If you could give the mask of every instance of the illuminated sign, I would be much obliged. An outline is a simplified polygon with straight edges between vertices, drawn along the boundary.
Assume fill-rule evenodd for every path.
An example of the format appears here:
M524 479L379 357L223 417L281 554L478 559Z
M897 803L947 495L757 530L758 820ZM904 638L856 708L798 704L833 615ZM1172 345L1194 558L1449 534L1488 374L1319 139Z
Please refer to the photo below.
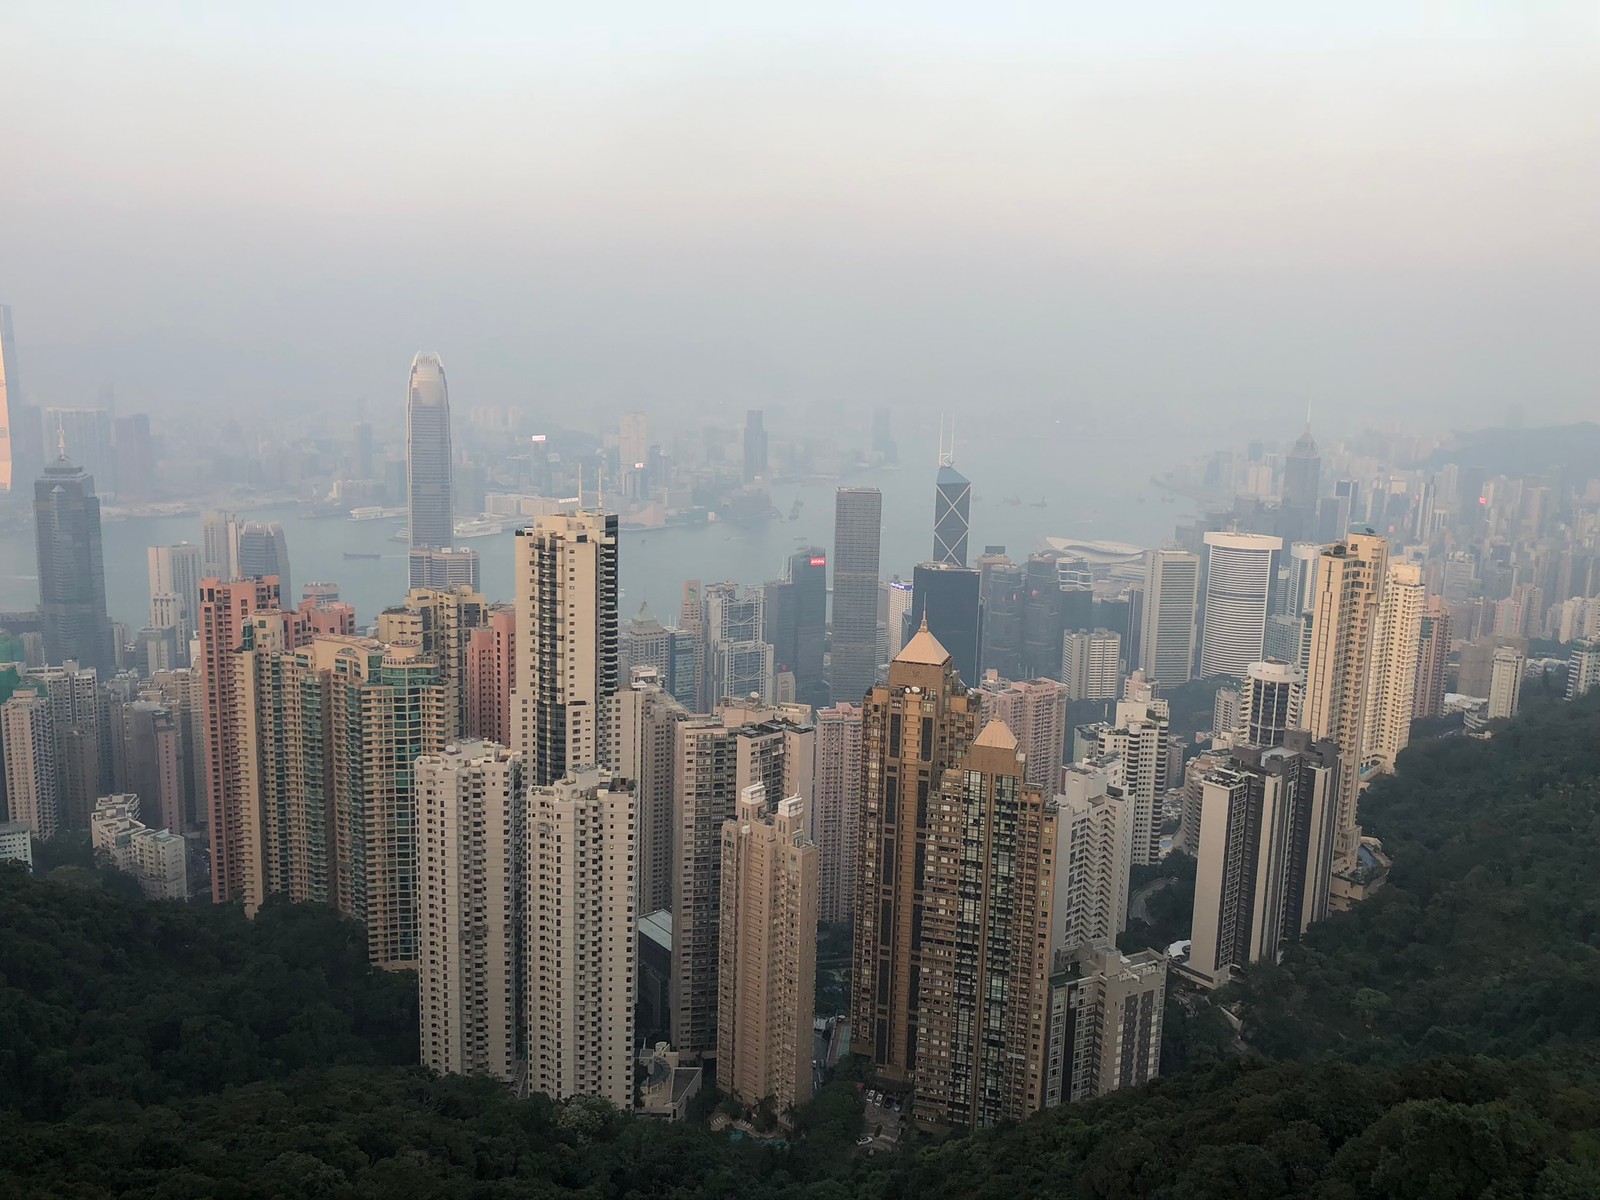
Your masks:
M815 567L819 567L824 566L826 561L824 557L812 557L810 560L810 566Z
M540 434L538 435L532 435L530 440L534 443L543 443L547 441L547 435Z

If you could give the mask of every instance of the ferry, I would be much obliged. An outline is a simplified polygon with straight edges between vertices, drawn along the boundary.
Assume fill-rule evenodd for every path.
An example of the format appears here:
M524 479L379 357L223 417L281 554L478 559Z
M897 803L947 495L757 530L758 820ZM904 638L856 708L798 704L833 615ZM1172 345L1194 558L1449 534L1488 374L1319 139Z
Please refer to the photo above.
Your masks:
M350 510L349 517L351 521L365 521L403 517L407 515L406 507L359 506Z
M453 529L454 536L459 539L469 539L497 535L503 532L504 526L499 518L491 516L481 516L474 518L455 522Z

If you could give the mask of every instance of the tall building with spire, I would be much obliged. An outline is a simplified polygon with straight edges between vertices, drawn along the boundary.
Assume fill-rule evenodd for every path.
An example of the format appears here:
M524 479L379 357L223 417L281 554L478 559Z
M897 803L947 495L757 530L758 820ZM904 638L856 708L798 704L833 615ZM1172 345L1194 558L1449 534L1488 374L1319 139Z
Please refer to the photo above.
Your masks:
M516 681L514 698L517 742L530 785L548 786L587 766L613 766L616 753L616 695L620 686L618 631L618 517L614 514L581 511L538 518L534 526L516 531Z
M1285 461L1281 494L1283 523L1282 532L1287 542L1310 537L1315 533L1316 515L1320 491L1320 459L1317 446L1311 435L1309 411L1305 430L1294 444Z
M948 449L944 444L944 435L941 427L941 443L935 495L934 530L932 562L963 568L967 567L970 524L971 483L954 467L954 432L952 424Z
M980 703L961 681L948 651L923 626L889 666L888 681L869 690L863 708L863 780L856 875L855 934L851 1008L853 1046L870 1059L875 1074L893 1083L909 1083L915 1076L919 1042L919 989L925 897L923 868L931 854L929 814L947 769L961 760L977 731Z
M410 371L407 413L407 491L410 543L413 548L446 548L453 543L454 519L452 484L452 449L448 393L444 369L438 354L420 353L415 356Z
M115 659L111 625L108 615L102 549L100 503L94 488L94 479L68 459L64 442L57 457L34 485L34 508L40 603L46 662L59 665L70 659L97 670L104 679L113 676Z

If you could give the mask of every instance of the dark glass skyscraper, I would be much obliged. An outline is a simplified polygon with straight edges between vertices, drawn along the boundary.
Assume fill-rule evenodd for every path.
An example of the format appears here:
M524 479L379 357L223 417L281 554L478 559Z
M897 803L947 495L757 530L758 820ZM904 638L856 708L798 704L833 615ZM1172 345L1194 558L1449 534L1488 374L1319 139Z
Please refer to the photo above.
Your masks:
M448 548L453 542L454 518L452 488L452 450L448 394L444 370L438 354L419 353L414 359L410 372L407 415L407 487L410 543L412 547Z
M273 576L278 577L280 596L294 596L289 576L289 559L284 529L280 523L245 522L238 527L236 550L238 575L246 579L261 579Z
M796 697L800 702L819 707L828 705L829 692L823 669L826 634L827 589L826 584L826 555L822 547L803 547L788 558L786 580L766 584L763 638L774 646L775 670L791 672L795 677Z
M940 466L937 477L935 504L933 557L932 561L963 568L967 566L970 514L971 483L951 465L947 463Z
M1317 515L1320 487L1320 459L1316 444L1312 437L1308 420L1306 430L1295 443L1285 461L1282 491L1282 529L1286 543L1316 534Z
M980 579L978 570L941 563L923 563L914 568L910 625L916 629L926 620L928 630L948 651L963 682L971 686L978 680L978 661L980 638Z
M35 483L35 515L41 615L47 663L58 665L70 659L97 670L103 680L114 674L114 647L107 609L101 536L100 503L95 494L93 478L67 459L64 445L58 457Z
M877 661L877 615L882 514L882 494L877 488L838 488L836 495L831 673L832 695L836 701L858 702L875 681Z

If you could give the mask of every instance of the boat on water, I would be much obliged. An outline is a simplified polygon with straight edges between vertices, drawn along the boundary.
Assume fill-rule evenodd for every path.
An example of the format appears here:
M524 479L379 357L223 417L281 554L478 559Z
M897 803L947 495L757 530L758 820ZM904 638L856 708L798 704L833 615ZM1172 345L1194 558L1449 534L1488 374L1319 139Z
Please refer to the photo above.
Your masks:
M381 554L374 552L355 552L347 551L343 553L343 558L348 561L373 560L377 560L381 558Z
M465 539L493 536L503 532L504 526L500 518L486 515L474 518L454 522L453 532L456 538Z
M358 506L350 510L349 519L353 521L366 521L393 518L398 518L406 516L406 509L402 507Z

